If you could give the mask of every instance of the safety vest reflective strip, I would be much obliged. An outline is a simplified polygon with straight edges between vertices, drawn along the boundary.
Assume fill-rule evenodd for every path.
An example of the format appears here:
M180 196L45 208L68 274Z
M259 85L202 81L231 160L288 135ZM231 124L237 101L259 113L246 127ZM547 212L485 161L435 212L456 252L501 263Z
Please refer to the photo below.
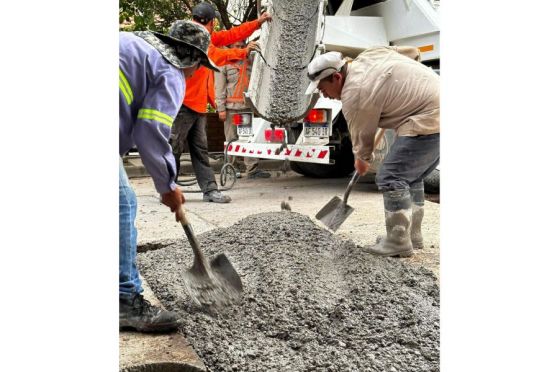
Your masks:
M235 103L243 103L244 101L243 92L247 89L248 85L247 70L247 61L244 61L241 66L237 65L231 66L238 70L238 81L236 85L232 96L226 98L226 102Z
M138 117L139 119L143 119L154 120L159 122L170 127L172 127L173 121L172 117L161 112L153 109L148 109L144 108L139 110Z
M127 79L126 78L123 72L119 68L119 87L125 98L128 105L132 104L133 98L133 94Z

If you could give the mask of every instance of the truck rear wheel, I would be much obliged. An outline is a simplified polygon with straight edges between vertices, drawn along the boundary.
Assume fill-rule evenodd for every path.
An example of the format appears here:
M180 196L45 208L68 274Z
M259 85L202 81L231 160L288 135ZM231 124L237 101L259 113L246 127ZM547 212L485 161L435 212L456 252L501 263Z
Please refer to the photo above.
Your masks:
M424 189L426 193L433 194L439 194L440 190L440 173L439 169L434 169L424 180Z
M337 139L339 143L332 145L336 147L331 153L330 158L334 160L334 164L321 164L301 162L290 162L290 166L293 171L302 175L315 178L338 178L348 176L354 169L354 158L352 150L352 144L348 132L347 124L341 112L336 119L333 128L333 138ZM294 144L302 129L291 131L292 139Z
M347 144L343 142L343 143L331 153L331 158L336 162L333 164L320 164L290 161L290 166L293 171L302 175L315 178L339 178L348 176L354 169L354 160L351 143Z

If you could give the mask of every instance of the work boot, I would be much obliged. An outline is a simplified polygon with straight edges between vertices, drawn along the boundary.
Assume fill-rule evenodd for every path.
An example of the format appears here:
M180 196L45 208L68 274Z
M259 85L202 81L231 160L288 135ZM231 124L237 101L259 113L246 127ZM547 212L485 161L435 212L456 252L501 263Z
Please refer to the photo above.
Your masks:
M221 192L217 190L213 190L203 194L203 201L209 202L224 203L228 203L232 200L231 199L230 197L221 193Z
M385 212L386 227L387 235L377 237L375 246L363 248L364 250L375 255L409 257L413 254L413 248L410 236L411 212L411 203L410 192L407 190L396 190L383 193Z
M141 332L166 332L173 331L179 327L177 314L152 305L139 294L131 299L120 299L119 318L119 329L131 328Z
M268 172L263 171L259 169L254 172L249 174L248 177L248 179L267 178L268 178L272 175Z
M422 222L424 214L424 186L423 181L419 184L411 186L410 191L412 203L412 210L411 227L410 232L412 244L414 249L424 249L421 227Z

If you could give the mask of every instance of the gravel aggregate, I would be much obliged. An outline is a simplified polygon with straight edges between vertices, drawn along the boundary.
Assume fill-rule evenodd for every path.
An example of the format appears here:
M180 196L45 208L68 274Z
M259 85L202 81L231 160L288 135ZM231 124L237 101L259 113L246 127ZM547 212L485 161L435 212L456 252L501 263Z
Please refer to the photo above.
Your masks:
M342 239L317 225L306 216L288 211L254 214L229 227L212 230L198 237L205 254L212 256L224 252L236 268L244 283L244 294L239 304L215 311L199 307L189 298L179 272L192 264L192 253L186 239L161 243L161 248L138 254L139 270L156 295L167 309L178 312L184 320L181 330L211 371L439 371L439 285L433 273L427 269L408 265L405 260L372 256L350 241Z

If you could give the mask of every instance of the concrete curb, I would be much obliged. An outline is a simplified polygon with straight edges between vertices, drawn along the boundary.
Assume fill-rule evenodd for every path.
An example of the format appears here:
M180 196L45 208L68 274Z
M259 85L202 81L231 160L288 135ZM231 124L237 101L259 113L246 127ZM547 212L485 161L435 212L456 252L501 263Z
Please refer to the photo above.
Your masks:
M177 332L166 334L150 334L128 331L121 331L119 334L119 372L199 372L206 371L206 367L192 347L182 335ZM143 296L154 305L162 306L148 286L146 281L142 279L144 290Z

